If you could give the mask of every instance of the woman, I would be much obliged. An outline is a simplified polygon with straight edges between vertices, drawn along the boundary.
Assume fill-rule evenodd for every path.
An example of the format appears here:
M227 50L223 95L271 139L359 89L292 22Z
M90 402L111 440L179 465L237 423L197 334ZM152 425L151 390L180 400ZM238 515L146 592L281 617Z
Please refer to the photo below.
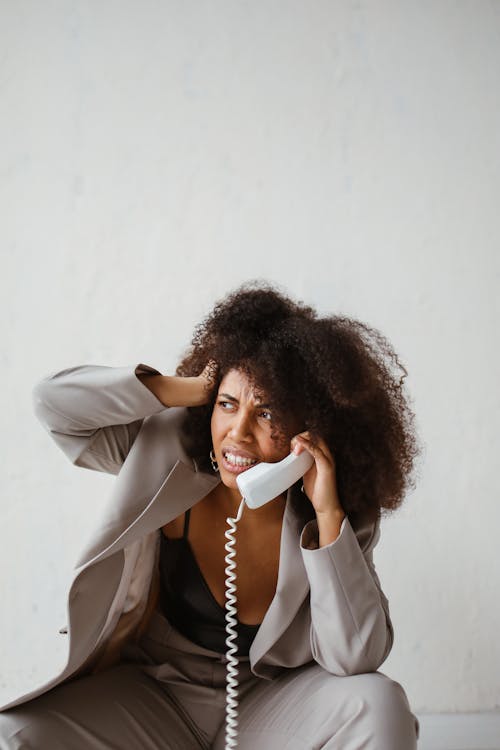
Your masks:
M292 451L310 451L314 462L301 480L258 510L245 509L236 529L238 700L238 748L247 748L378 748L404 750L415 749L419 726L401 685L377 671L392 649L393 633L388 604L374 568L372 553L380 535L380 516L401 506L418 452L412 414L393 366L403 369L389 343L379 332L358 321L342 316L318 317L313 308L293 300L266 282L246 283L222 300L196 329L189 350L171 377L143 363L134 367L78 366L47 375L34 389L35 412L49 434L75 465L119 475L100 523L79 558L68 598L68 662L50 682L0 708L0 749L9 748L131 748L224 748L226 684L225 569L227 517L235 517L241 500L235 477L256 462L278 462Z

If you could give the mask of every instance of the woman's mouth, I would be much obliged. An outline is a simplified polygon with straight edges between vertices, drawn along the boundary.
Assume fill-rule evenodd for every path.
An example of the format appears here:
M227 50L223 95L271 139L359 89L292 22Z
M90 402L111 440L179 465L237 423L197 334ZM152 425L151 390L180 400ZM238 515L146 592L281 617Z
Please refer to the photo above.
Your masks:
M258 463L258 459L249 459L234 455L229 452L223 452L223 465L226 470L234 474L240 474Z

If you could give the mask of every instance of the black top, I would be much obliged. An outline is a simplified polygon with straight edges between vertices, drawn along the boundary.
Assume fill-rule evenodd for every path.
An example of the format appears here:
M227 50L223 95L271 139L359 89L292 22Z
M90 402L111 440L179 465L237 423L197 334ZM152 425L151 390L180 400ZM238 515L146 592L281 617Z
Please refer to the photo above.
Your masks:
M220 653L226 653L228 647L225 641L228 636L226 629L225 609L217 602L203 576L194 556L187 537L190 513L189 508L185 515L185 520L183 538L169 539L161 530L160 569L160 605L169 622L180 632L195 643ZM236 631L238 635L233 644L238 647L237 656L248 656L250 647L259 626L241 623L237 620Z

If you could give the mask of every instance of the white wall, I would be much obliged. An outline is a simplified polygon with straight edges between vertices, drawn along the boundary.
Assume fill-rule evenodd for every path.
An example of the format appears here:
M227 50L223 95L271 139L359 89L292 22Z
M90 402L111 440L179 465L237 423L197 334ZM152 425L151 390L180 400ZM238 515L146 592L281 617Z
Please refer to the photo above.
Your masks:
M46 679L64 658L65 591L74 561L115 478L73 467L47 436L32 414L31 388L48 371L85 363L120 365L144 362L171 373L198 322L227 291L249 278L266 277L325 313L344 312L380 328L391 340L409 369L409 385L425 450L419 484L395 518L385 520L374 560L390 604L397 640L381 670L403 684L414 711L475 711L498 707L499 677L498 453L499 449L498 263L500 10L499 2L328 2L152 1L1 0L0 11L1 322L2 408L0 693L5 699Z

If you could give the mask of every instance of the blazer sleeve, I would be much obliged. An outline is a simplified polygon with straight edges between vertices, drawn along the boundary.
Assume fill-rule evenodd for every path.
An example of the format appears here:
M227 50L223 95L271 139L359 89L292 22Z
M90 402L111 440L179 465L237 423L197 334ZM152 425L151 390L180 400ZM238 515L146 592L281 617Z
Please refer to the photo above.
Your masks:
M373 562L373 550L380 538L380 517L375 522L363 524L355 533L347 515L343 520L339 536L333 542L320 548L317 520L313 519L304 526L300 539L300 547L310 586L311 627L310 631L311 647L314 660L330 673L343 676L376 671L389 655L393 644L394 633L391 621L388 601L382 590Z
M134 366L114 367L98 365L82 365L50 373L36 383L32 391L33 406L36 417L58 446L75 466L118 475L145 418L168 408L137 378L139 374L163 374L151 366L141 363Z

